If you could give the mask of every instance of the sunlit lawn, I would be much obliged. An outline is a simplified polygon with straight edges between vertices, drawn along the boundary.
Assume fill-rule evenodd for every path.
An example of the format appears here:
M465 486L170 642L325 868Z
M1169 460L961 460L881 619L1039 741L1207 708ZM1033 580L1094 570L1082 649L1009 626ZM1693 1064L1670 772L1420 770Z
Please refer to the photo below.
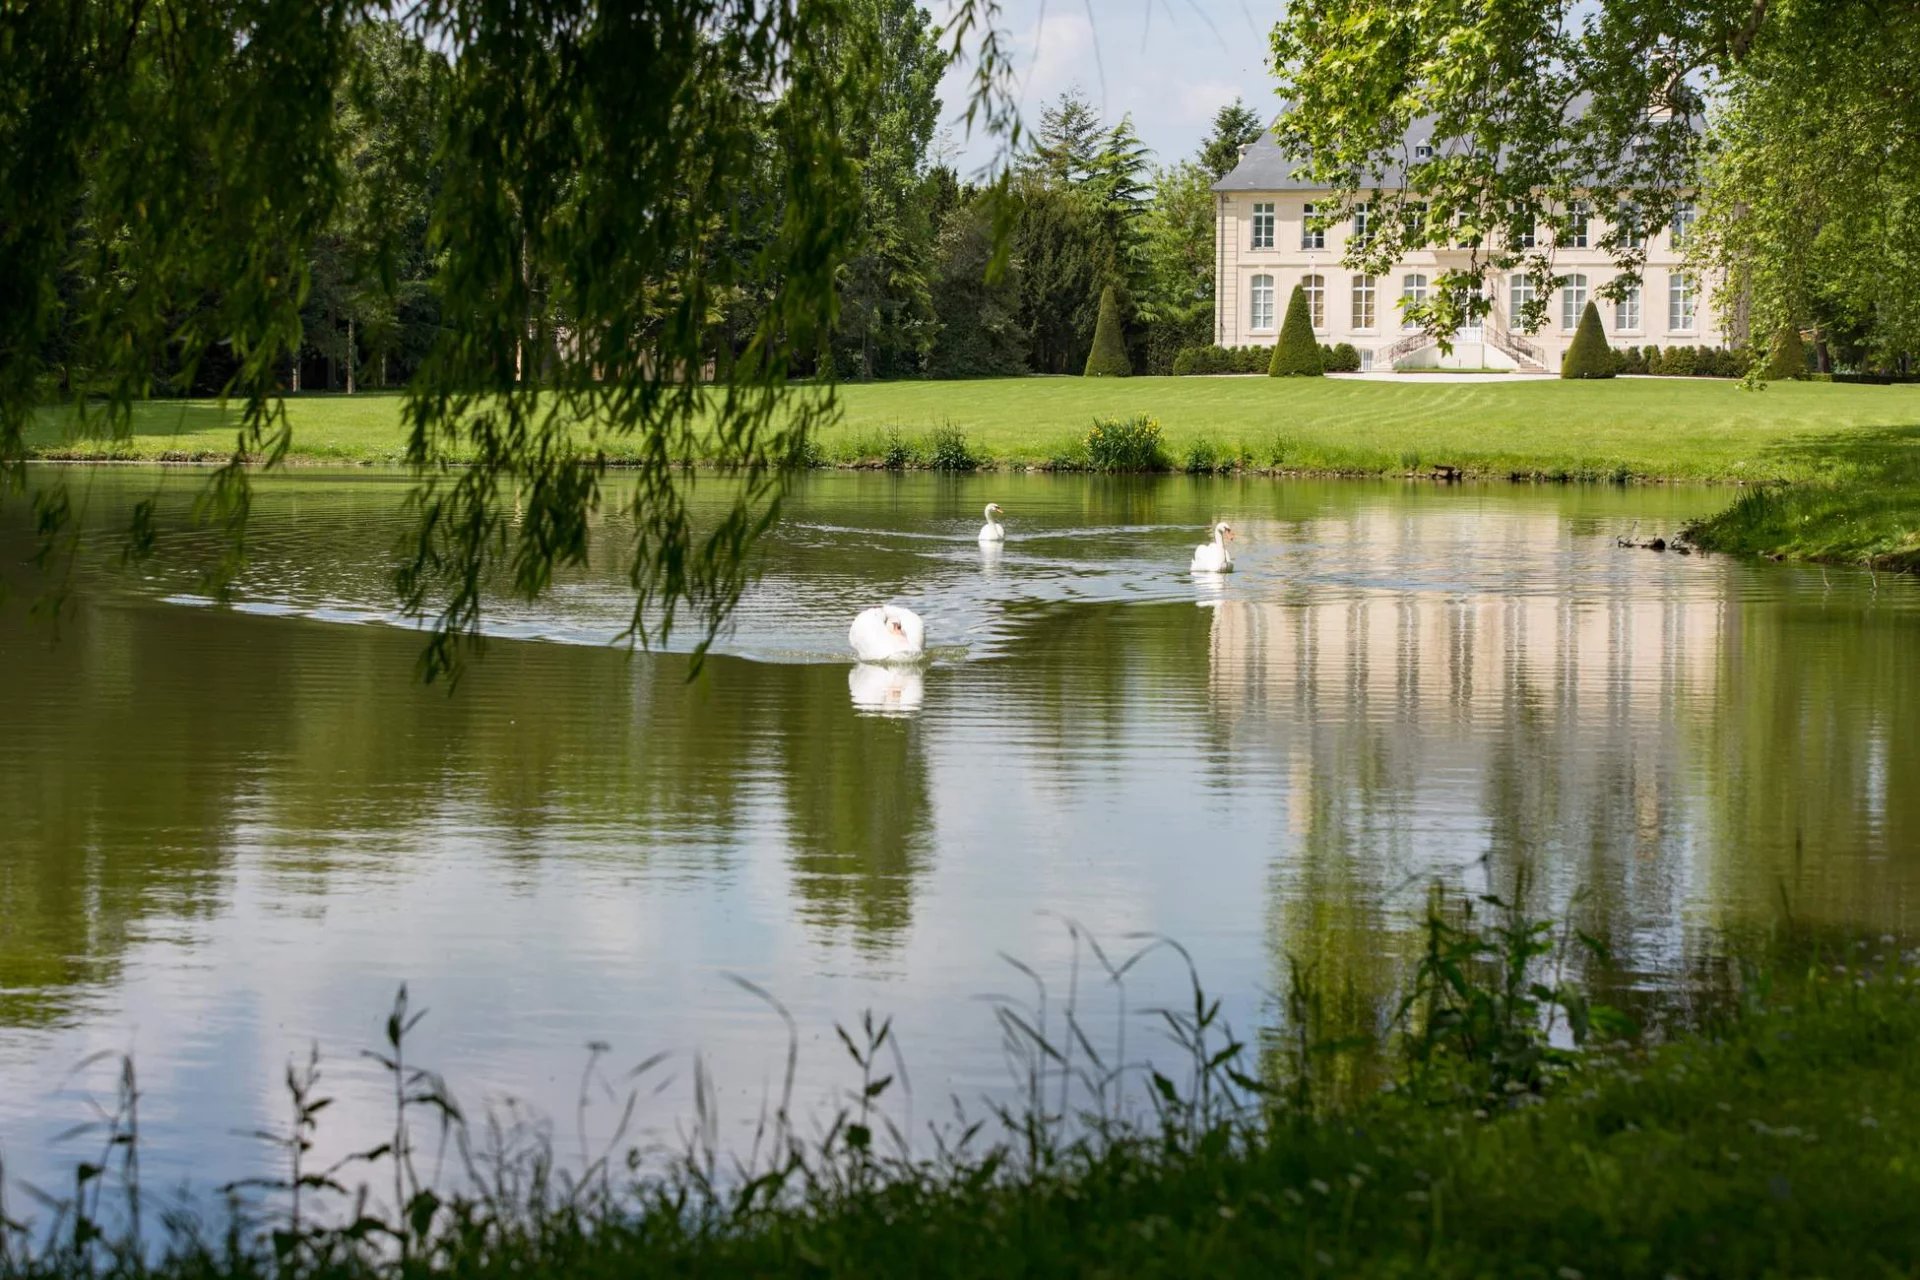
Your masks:
M1920 388L1778 383L1759 391L1708 379L1625 379L1594 383L1492 379L1476 383L1242 378L1039 378L851 385L841 388L842 420L819 437L825 459L847 462L883 454L892 432L916 449L936 426L958 427L975 451L993 462L1040 464L1070 456L1095 418L1147 414L1161 421L1168 453L1177 467L1197 442L1250 466L1361 473L1399 473L1447 465L1470 473L1726 480L1794 480L1829 475L1869 453L1908 448L1920 423ZM42 457L208 460L230 451L238 414L204 401L155 401L136 407L130 440L77 439L61 416L44 414L29 442ZM402 398L396 393L302 396L289 401L295 459L391 463L403 456Z

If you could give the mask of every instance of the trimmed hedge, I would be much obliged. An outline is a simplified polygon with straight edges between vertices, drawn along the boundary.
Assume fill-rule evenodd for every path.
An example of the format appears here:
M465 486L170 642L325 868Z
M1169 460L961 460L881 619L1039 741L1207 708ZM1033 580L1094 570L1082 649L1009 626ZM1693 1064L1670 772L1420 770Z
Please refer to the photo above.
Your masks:
M1124 328L1116 295L1112 285L1107 285L1102 291L1099 302L1098 315L1092 346L1084 371L1085 377L1127 377L1132 375L1131 361L1126 348Z
M1325 372L1321 348L1314 337L1303 289L1296 284L1291 294L1283 326L1267 372L1274 377L1297 376L1322 376Z
M1247 346L1231 348L1211 345L1187 347L1181 350L1173 361L1172 371L1175 376L1218 374L1263 374L1269 369L1273 348L1266 346Z
M1805 346L1797 326L1787 325L1776 336L1764 374L1765 380L1805 379L1809 371Z
M1575 335L1564 356L1560 376L1565 379L1601 379L1615 377L1616 369L1613 352L1606 339L1596 305L1590 299L1582 311Z

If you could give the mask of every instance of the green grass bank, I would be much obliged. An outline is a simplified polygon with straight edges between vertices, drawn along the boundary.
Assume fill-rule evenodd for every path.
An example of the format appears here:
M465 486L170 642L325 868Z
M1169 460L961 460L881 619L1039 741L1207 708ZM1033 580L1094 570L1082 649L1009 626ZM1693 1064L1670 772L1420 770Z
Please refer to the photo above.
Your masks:
M1559 1000L1561 1030L1601 1019L1580 995L1528 984L1557 982L1559 944L1548 925L1509 920L1481 932L1439 933L1411 990L1396 1089L1334 1104L1301 1082L1337 1080L1347 1047L1291 1032L1253 1048L1233 1042L1202 995L1166 1019L1194 1069L1137 1080L1156 1107L1142 1121L1088 1120L1070 1137L1049 1080L1073 1067L1096 1078L1090 1043L1065 1063L1023 1022L1003 1024L1039 1070L1030 1111L1002 1114L999 1129L951 1129L938 1156L891 1156L883 1119L899 1102L884 1023L843 1031L854 1078L839 1121L789 1145L778 1113L761 1158L734 1169L693 1143L667 1174L634 1175L614 1151L572 1179L557 1172L552 1146L507 1146L496 1165L439 1077L400 1061L413 1014L397 1003L380 1060L405 1086L380 1146L326 1172L300 1166L327 1106L316 1080L290 1070L285 1180L251 1188L252 1213L237 1230L172 1222L164 1245L104 1226L138 1148L125 1106L98 1126L102 1149L43 1238L0 1218L0 1274L25 1277L134 1276L205 1280L311 1277L920 1276L1318 1276L1567 1277L1912 1276L1920 1266L1920 954L1862 941L1810 961L1740 971L1702 1023L1662 1044L1621 1040L1578 1054L1546 1034L1540 1016ZM476 1190L437 1190L394 1154L442 1149L450 1127L460 1152L478 1149ZM1290 1009L1312 1008L1315 996L1296 987Z
M842 419L819 436L818 457L824 465L914 467L954 458L990 467L1084 467L1093 422L1146 415L1160 422L1165 466L1179 471L1247 470L1364 476L1429 474L1446 468L1467 476L1590 481L1688 481L1788 487L1749 494L1691 532L1701 547L1716 551L1908 568L1920 563L1920 387L1777 383L1756 391L1722 380L1671 378L1596 381L1277 379L1252 377L1118 379L1032 378L842 386ZM130 438L76 435L66 415L45 412L28 436L30 453L43 459L209 462L228 456L237 415L207 401L150 401L135 407ZM294 462L388 464L401 461L405 444L398 393L297 396L288 402ZM616 440L606 450L616 462L627 455Z

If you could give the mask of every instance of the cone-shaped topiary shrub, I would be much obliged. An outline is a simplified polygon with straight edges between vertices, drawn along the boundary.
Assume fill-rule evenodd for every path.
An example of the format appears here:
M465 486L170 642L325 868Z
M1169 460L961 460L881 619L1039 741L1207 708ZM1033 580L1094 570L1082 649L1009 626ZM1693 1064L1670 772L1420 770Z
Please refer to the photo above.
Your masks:
M1808 375L1805 347L1797 326L1789 325L1782 328L1774 341L1764 377L1768 380L1803 379Z
M1093 343L1084 372L1086 377L1130 377L1132 370L1125 343L1125 338L1118 300L1112 285L1107 285L1102 291Z
M1616 371L1611 349L1605 337L1597 307L1590 300L1583 311L1573 340L1564 356L1561 377L1569 379L1613 378Z
M1304 292L1298 285L1292 292L1278 342L1274 348L1268 371L1271 376L1323 376L1324 370L1321 348L1314 337Z

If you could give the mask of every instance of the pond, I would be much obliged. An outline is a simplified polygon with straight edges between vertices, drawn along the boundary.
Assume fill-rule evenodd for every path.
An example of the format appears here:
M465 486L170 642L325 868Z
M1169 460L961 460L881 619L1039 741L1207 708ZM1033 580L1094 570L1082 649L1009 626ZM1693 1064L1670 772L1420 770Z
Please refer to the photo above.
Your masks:
M1908 933L1920 892L1920 589L1882 575L1619 549L1620 535L1668 533L1728 494L1689 488L821 473L800 481L731 632L696 674L684 653L631 654L607 644L627 618L617 523L596 531L596 562L538 605L501 604L485 656L454 693L417 682L421 636L393 622L386 591L407 485L399 475L296 473L260 481L248 567L231 608L208 605L179 556L130 572L104 529L152 493L176 527L199 477L128 468L70 474L89 524L58 631L30 618L18 593L0 621L0 1147L9 1177L61 1184L91 1141L60 1140L107 1069L89 1054L131 1052L139 1069L148 1185L210 1185L269 1167L253 1130L282 1124L286 1063L318 1046L333 1096L322 1152L371 1146L385 1123L373 1047L399 982L429 1014L408 1054L443 1071L472 1111L510 1097L551 1118L569 1153L590 1042L614 1065L671 1054L647 1081L631 1134L672 1145L690 1117L694 1074L710 1079L723 1141L748 1134L785 1069L786 1028L739 977L774 995L799 1027L798 1111L821 1114L857 1079L832 1029L870 1009L895 1019L918 1125L1011 1087L989 994L1037 1000L1016 959L1042 976L1054 1018L1072 985L1097 1036L1133 1034L1131 1056L1157 1052L1140 1010L1187 991L1179 955L1162 948L1127 976L1124 1009L1081 938L1122 957L1157 935L1177 940L1243 1035L1276 1027L1291 957L1375 1020L1411 964L1429 884L1507 891L1524 872L1539 911L1572 914L1612 948L1622 989L1685 998L1735 939L1791 918L1841 931ZM891 599L925 615L934 660L907 673L854 667L844 637L854 612ZM1236 575L1199 585L1184 570L1192 547L1219 516L1238 530ZM0 508L0 555L16 567L29 547L24 502ZM989 499L1007 509L1005 550L984 555L973 536Z

